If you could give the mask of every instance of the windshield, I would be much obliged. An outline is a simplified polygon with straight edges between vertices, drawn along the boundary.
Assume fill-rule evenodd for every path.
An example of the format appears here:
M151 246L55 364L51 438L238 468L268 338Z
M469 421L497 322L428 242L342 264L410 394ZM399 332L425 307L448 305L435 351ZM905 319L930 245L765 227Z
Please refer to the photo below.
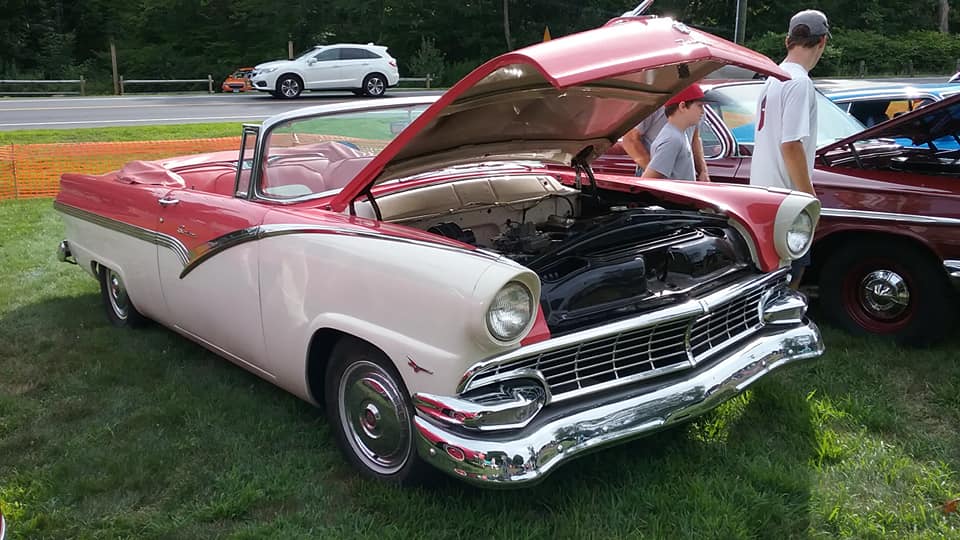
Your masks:
M710 105L723 120L739 144L752 145L754 141L754 126L757 103L763 84L738 84L711 89L707 95L716 102ZM855 118L840 108L818 91L816 95L818 112L817 129L817 148L821 147L838 140L846 138L863 130L864 126Z
M400 106L292 119L274 126L265 137L262 172L258 188L262 196L273 199L292 199L337 193L408 125L426 109L428 105Z

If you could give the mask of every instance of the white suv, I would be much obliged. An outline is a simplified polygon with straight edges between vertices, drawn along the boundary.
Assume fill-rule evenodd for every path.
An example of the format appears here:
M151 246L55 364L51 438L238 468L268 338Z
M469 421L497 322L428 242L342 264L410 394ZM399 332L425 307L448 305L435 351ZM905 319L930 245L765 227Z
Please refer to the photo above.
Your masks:
M274 96L289 99L298 97L303 90L349 90L358 95L377 97L382 96L388 87L395 86L399 81L397 61L387 53L387 47L370 44L332 44L334 45L317 46L293 60L279 60L256 65L251 76L251 83L256 90L268 92Z

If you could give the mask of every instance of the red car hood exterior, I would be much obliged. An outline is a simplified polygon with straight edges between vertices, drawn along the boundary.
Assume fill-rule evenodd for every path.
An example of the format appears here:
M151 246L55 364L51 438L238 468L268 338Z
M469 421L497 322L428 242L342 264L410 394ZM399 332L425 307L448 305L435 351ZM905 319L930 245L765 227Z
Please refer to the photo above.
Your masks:
M331 210L341 211L375 183L449 165L479 161L530 159L567 164L577 155L590 159L602 154L613 142L675 94L723 65L732 64L780 78L789 78L773 61L763 55L666 18L626 18L613 21L605 27L542 43L494 58L457 83L382 150L331 203Z
M943 100L917 109L871 127L854 135L818 149L817 154L822 155L866 139L893 138L911 138L914 144L921 145L939 138L950 136L960 131L960 118L956 118L949 114L943 116L944 109L956 105L960 98L960 94L956 94Z

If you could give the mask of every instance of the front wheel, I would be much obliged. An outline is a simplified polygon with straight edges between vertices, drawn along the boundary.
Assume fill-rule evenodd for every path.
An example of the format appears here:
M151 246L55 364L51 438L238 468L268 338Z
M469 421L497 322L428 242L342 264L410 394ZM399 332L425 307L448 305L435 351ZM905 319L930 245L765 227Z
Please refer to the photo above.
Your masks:
M389 359L381 352L367 343L351 338L344 338L334 348L326 371L325 392L327 415L335 434L338 445L351 463L365 475L378 480L400 484L419 484L433 476L433 471L417 454L415 442L416 432L413 421L413 412L405 385Z
M99 271L101 294L108 319L113 326L120 327L139 327L147 322L147 318L138 311L132 302L121 276L113 270L104 266L100 266Z
M866 240L844 245L830 254L820 273L820 294L826 315L839 325L852 333L888 335L909 344L924 344L940 340L948 333L956 318L956 308L953 302L954 294L934 257L915 246L897 241Z
M384 95L387 87L387 82L383 76L375 73L366 76L363 82L363 87L362 89L364 94L369 97L380 97Z
M301 94L303 87L301 80L297 76L288 74L279 78L277 82L277 93L281 97L287 99L292 99L297 97Z

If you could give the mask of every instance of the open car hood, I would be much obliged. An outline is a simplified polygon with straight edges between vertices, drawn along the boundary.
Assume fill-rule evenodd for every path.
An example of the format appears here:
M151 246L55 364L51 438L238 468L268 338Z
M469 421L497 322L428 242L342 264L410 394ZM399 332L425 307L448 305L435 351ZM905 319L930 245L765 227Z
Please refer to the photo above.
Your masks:
M892 139L901 138L910 139L915 146L925 145L935 140L960 134L960 93L938 102L917 109L871 127L854 135L817 149L817 154L822 155L860 141L885 138Z
M332 200L331 209L338 212L377 183L442 167L478 161L527 160L569 164L577 155L588 161L604 153L609 146L675 94L724 65L731 64L783 79L789 77L768 57L665 17L616 18L600 28L564 37L501 55L480 66L451 88L398 135Z

